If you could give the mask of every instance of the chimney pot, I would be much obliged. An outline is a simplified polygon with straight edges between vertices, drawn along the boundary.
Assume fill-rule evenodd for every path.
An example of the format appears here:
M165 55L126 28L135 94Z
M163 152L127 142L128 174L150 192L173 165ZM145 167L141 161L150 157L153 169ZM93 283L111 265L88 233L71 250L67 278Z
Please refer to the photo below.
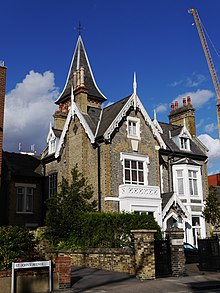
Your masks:
M59 111L62 112L63 108L63 104L61 102L59 105Z
M174 111L174 103L171 103L171 111Z
M186 98L183 98L183 106L186 106Z
M175 109L178 109L178 101L175 101Z
M191 100L190 96L187 96L187 102L189 106L191 104Z

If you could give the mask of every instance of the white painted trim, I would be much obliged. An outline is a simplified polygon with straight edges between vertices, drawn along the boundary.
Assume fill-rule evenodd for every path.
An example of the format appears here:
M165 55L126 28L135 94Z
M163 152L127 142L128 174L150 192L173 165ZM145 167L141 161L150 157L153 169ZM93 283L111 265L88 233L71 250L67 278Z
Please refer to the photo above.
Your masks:
M140 140L141 139L140 132L140 119L136 117L128 116L127 117L127 122L126 120L127 126L127 137L132 139L136 139ZM134 135L130 135L129 132L129 123L130 121L135 123L136 127L136 136Z
M137 100L137 105L141 111L147 124L148 125L149 125L154 135L159 143L161 148L166 149L166 145L163 140L159 132L153 123L145 109L138 96L136 94L135 98L133 93L130 98L129 98L127 102L121 110L108 128L105 132L104 135L104 139L106 140L110 140L111 136L111 135L113 132L118 126L123 117L127 116L127 112L131 106L134 106L134 98L138 99Z
M72 112L71 109L70 109L67 116L64 126L63 130L62 131L60 139L55 153L55 158L58 158L60 154L60 152L62 145L63 145L67 130L68 130L69 124L71 120L72 116ZM72 104L71 107L72 109Z
M15 183L15 187L23 187L36 188L36 184L21 183Z
M63 145L66 134L69 128L69 125L73 116L75 115L79 118L80 122L88 136L92 144L93 143L95 142L95 137L87 123L82 114L76 103L73 101L70 107L67 118L66 119L64 127L58 144L57 149L55 153L55 158L57 158L59 157L62 145Z
M148 170L149 158L148 156L141 156L132 154L128 154L120 152L120 159L122 163L123 169L123 184L126 185L125 180L125 171L124 160L126 159L130 160L139 161L143 162L143 165L144 185L137 185L140 186L144 186L148 185L148 174L149 170ZM132 186L134 186L134 184L129 184Z
M121 200L117 197L113 197L109 196L110 197L105 197L104 200L107 201L114 201L118 202Z
M173 204L173 203L178 204L188 219L189 217L190 219L190 214L182 202L177 195L176 192L174 192L170 199L164 208L162 212L162 216L163 220L169 210Z

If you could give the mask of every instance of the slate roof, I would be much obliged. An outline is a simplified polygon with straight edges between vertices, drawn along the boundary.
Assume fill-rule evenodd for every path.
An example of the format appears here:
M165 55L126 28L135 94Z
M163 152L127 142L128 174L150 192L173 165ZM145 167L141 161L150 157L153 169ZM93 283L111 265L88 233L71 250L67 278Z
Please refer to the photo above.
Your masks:
M61 130L55 129L53 128L54 133L56 137L60 137L62 132Z
M120 100L115 103L108 106L102 110L102 114L99 128L98 132L97 137L99 137L103 136L105 132L117 116L124 106L131 96L131 95L127 97Z
M173 196L173 192L168 192L170 193L165 193L161 194L162 200L162 210L163 210L169 201L172 196Z
M205 155L200 148L191 140L190 141L190 151L186 151L180 150L180 149L176 144L170 137L170 131L173 135L174 132L177 136L177 133L180 133L182 129L182 126L178 126L169 124L163 122L159 122L160 125L163 131L163 132L161 135L167 147L167 149L171 151L172 152L180 152L190 154L197 155L201 156L206 157L206 153Z
M82 41L81 36L79 36L75 50L73 57L73 60L69 71L69 75L68 75L66 84L63 91L58 99L55 103L57 104L65 102L67 98L71 95L71 86L73 83L73 73L78 69L77 66L80 67L78 68L83 67L85 71L84 83L88 91L88 97L89 97L102 102L107 100L106 99L105 97L98 89L93 76L89 63L84 46Z
M11 173L11 175L15 176L36 177L40 177L42 176L41 171L41 163L40 158L36 157L37 156L26 155L18 153L3 152L3 160Z

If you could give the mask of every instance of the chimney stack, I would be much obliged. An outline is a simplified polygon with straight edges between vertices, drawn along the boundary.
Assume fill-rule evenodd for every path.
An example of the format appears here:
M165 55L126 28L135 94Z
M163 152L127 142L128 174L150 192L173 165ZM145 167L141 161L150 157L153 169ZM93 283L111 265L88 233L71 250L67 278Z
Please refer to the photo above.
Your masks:
M5 99L6 81L6 72L7 68L5 66L3 61L0 61L0 186L1 188L1 183L2 165L2 155L3 137L3 133L4 115L4 109Z
M196 135L196 128L195 117L194 112L195 110L192 105L190 96L187 96L187 98L183 98L183 106L179 108L178 107L178 101L176 101L173 103L171 103L171 111L168 117L169 117L170 124L181 126L184 126L184 120L186 126L189 131L193 136ZM174 106L175 104L175 108Z

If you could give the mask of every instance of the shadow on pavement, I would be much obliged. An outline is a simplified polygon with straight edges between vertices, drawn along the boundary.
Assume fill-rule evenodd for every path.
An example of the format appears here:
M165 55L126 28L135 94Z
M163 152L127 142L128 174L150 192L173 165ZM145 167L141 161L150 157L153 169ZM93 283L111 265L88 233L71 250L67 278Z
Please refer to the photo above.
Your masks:
M134 276L124 273L118 273L114 272L88 268L86 269L74 268L72 271L72 278L71 276L72 284L72 292L79 292L77 293L83 292L87 290L114 283L126 281L132 279L137 280Z

